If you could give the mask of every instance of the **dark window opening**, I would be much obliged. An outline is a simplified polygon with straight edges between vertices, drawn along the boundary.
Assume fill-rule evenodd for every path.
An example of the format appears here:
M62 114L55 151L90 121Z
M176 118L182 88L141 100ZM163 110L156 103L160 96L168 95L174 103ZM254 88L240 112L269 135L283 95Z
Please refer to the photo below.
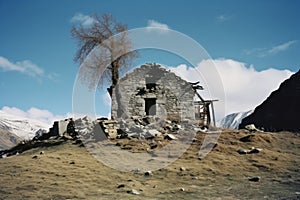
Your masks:
M146 77L146 89L152 90L153 88L155 91L156 87L156 84L153 78L151 77Z
M145 111L147 116L151 115L153 115L151 116L156 115L156 99L154 98L146 98L145 101Z

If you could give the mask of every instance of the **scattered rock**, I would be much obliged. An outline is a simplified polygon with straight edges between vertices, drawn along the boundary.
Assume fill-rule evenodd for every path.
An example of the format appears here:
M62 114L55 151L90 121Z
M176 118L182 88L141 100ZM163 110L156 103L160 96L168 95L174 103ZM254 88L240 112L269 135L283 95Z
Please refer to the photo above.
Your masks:
M41 155L45 154L45 152L43 151L41 151L40 154Z
M75 161L72 161L68 164L75 164Z
M141 194L137 191L138 190L133 189L132 190L128 190L127 193L137 195Z
M168 134L164 137L167 139L172 140L177 140L177 139L174 135L170 134Z
M246 142L253 142L254 137L256 136L254 135L248 135L239 139L241 140L239 141Z
M180 191L185 191L185 188L180 188Z
M237 152L240 154L247 154L248 152L248 150L243 149L239 149Z
M38 157L39 156L36 155L32 156L32 159L37 159Z
M154 174L150 171L147 171L143 174L146 176L152 176Z
M158 147L158 145L156 144L151 144L150 147L150 149L154 149Z
M246 125L245 128L246 129L251 132L264 132L256 128L254 124L248 124L250 125Z
M249 154L256 153L260 153L258 152L262 151L262 149L254 147L253 147L249 150Z
M202 128L196 127L193 129L198 132L203 132L204 133L208 131L209 130L205 127Z
M261 178L260 176L254 176L252 177L248 177L248 180L254 182L259 182Z
M262 151L262 149L260 148L252 147L250 150L240 149L237 151L239 154L249 154L258 153Z
M162 133L155 129L151 129L147 131L149 132L148 133L154 137L162 135Z
M180 171L186 171L186 168L184 167L180 167Z
M125 184L121 184L116 187L118 188L124 188L125 186Z

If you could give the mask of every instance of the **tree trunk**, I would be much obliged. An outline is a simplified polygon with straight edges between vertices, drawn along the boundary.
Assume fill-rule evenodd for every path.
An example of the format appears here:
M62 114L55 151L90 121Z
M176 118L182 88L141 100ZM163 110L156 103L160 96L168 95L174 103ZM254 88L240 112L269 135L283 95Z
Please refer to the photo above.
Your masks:
M112 102L112 106L113 106L114 103L118 104L116 106L116 113L114 112L113 111L114 108L113 107L112 108L111 115L112 119L121 117L122 113L121 104L121 98L119 90L118 82L119 78L119 61L118 59L112 62L112 84L110 88Z
M113 60L112 67L112 85L113 87L117 85L119 78L119 63L118 59L114 61Z

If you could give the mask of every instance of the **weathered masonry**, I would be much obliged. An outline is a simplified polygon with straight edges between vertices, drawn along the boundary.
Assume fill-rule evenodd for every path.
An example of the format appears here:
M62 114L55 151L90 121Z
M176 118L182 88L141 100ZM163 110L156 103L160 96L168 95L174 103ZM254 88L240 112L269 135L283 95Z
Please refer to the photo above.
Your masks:
M199 119L199 117L203 117L203 119L210 119L209 103L202 98L200 99L202 103L198 101L194 103L194 98L197 91L201 86L197 86L182 79L178 76L157 64L153 63L149 63L135 69L131 73L127 73L124 77L120 79L118 84L112 97L112 119L120 118L139 117L152 116L167 119L180 121L183 120L192 120ZM205 105L205 109L200 112L198 104Z

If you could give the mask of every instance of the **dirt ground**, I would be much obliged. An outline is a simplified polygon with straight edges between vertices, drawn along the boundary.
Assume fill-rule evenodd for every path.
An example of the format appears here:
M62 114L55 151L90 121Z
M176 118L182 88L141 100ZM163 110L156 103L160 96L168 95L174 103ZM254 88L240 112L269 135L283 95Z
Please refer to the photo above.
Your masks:
M0 199L300 199L300 135L286 132L274 133L251 133L244 131L223 130L213 150L203 159L198 159L198 152L205 134L197 134L196 139L184 154L172 164L153 172L149 177L142 173L121 172L106 166L93 157L85 148L71 141L67 141L59 145L35 148L18 155L0 159ZM149 141L123 139L115 142L122 151L131 151L137 154L147 150L149 146ZM253 146L264 149L260 152L253 154L238 154L237 149L249 149ZM253 176L261 177L260 182L252 182L247 179ZM252 135L249 142L239 141L241 137ZM131 194L133 189L140 194Z

